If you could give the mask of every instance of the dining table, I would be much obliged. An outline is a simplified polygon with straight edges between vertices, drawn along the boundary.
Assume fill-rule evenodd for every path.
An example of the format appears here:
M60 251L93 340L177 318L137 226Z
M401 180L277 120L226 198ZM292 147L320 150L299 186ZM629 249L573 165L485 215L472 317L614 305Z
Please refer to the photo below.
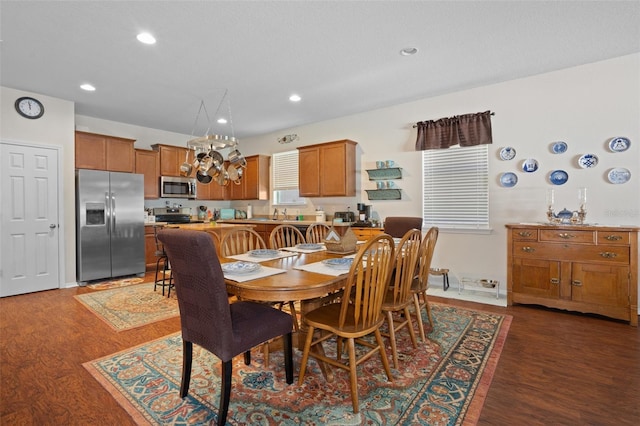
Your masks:
M328 252L323 246L322 250L310 252L300 250L288 251L287 249L277 250L279 257L267 259L254 258L253 262L260 263L262 273L257 272L252 278L251 274L243 274L236 277L225 272L225 281L228 292L239 299L266 302L287 302L291 301L300 303L300 329L294 333L294 341L299 350L303 350L304 346L307 328L304 324L305 314L318 307L335 300L337 294L344 288L348 275L349 269L344 267L327 269L323 266L331 259L349 258L354 253L336 253ZM239 262L245 262L252 255L249 253L237 256L220 257L224 272L226 263ZM320 365L322 372L329 380L332 375L328 367ZM265 271L271 273L265 276Z

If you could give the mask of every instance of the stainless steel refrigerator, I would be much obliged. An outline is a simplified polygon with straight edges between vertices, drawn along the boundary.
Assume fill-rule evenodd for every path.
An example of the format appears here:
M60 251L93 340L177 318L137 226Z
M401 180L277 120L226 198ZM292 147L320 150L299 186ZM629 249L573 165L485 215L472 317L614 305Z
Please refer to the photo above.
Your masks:
M82 284L86 281L137 274L141 277L145 272L144 209L143 174L136 174L78 169L76 173L77 279Z

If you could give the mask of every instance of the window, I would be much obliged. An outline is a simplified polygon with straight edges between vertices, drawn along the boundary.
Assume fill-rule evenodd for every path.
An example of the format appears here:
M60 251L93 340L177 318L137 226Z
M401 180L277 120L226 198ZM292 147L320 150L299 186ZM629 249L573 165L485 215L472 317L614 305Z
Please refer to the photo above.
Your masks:
M273 205L305 205L305 200L299 196L298 181L298 150L290 151L272 154L272 177Z
M447 149L435 149L423 151L423 218L426 226L437 226L443 229L476 230L489 230L488 173L488 144L464 148L454 147Z

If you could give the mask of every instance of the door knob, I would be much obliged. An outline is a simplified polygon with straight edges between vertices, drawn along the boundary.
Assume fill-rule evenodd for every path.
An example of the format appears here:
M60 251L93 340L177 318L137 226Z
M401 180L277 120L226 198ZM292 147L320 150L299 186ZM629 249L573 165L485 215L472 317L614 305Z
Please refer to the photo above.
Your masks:
M56 228L56 224L50 224L49 227L50 229L54 229Z

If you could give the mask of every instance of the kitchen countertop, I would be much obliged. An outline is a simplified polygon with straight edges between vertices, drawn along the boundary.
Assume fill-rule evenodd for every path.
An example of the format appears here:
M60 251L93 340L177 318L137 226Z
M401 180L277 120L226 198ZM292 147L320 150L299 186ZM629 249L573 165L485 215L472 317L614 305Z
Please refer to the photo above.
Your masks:
M187 223L169 224L165 222L145 223L145 226L152 226L156 225L161 226L167 226L177 227L181 229L196 230L206 230L229 229L239 227L243 227L239 220L238 222L232 223L209 222L207 223ZM249 223L244 225L250 225Z
M216 223L239 224L274 224L278 225L283 224L300 225L304 225L306 226L317 223L321 223L329 226L333 225L331 221L317 222L314 220L288 220L280 219L276 220L268 218L254 218L250 219L232 219L220 220Z

